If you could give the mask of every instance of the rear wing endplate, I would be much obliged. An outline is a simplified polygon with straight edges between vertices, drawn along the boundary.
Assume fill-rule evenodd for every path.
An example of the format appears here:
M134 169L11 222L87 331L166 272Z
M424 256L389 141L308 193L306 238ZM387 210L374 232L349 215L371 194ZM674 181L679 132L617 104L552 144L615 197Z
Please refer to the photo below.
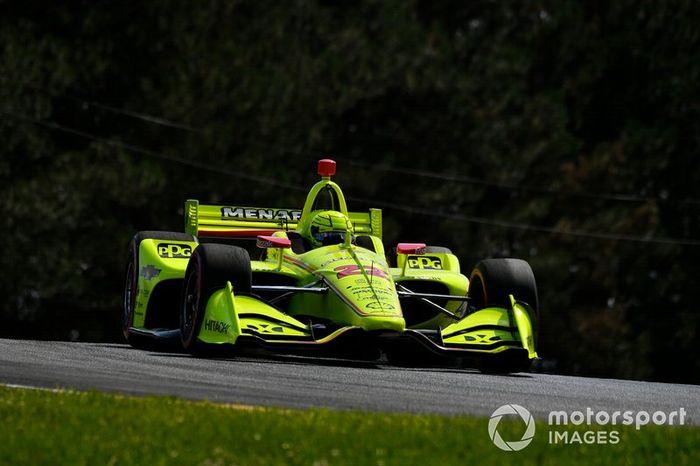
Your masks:
M198 237L215 237L224 238L229 237L254 238L258 235L270 235L278 231L291 231L296 229L302 213L302 209L261 208L230 205L209 205L199 204L198 200L189 199L185 203L185 232ZM370 235L382 238L382 214L381 209L369 209L369 212L349 212L349 217L353 224L355 235Z

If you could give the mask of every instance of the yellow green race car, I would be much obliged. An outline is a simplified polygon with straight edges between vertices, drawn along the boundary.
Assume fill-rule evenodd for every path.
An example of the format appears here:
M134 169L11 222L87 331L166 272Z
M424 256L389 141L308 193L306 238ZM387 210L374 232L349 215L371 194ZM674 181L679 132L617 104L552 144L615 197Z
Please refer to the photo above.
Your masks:
M486 259L477 264L469 278L461 273L459 261L447 248L414 243L400 243L386 254L382 238L382 211L376 208L365 212L350 212L340 187L330 179L335 173L336 162L326 159L319 161L318 172L322 179L312 187L302 209L259 208L236 205L203 205L192 199L185 202L185 232L142 231L135 235L129 246L123 305L123 335L132 346L175 345L191 353L208 354L217 348L260 348L283 353L306 351L362 358L386 358L391 363L410 364L428 354L459 361L472 361L484 372L512 372L526 370L537 355L535 346L538 322L538 300L534 275L527 262L517 259ZM253 261L248 250L235 244L253 239L261 255Z

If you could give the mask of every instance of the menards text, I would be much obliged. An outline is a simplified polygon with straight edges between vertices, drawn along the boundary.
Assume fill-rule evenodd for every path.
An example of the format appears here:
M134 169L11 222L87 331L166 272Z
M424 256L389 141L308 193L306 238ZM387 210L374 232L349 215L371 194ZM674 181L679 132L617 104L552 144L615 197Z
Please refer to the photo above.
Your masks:
M272 209L265 209L241 207L221 207L221 214L223 219L232 218L237 219L270 220L279 220L296 222L300 219L302 211L298 210Z

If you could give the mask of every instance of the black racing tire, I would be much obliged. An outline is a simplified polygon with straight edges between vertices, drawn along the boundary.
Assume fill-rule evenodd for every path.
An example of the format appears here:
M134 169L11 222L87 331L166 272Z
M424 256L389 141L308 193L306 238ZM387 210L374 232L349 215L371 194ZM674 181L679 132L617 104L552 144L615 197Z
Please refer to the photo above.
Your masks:
M535 345L537 345L540 324L538 294L534 274L529 264L524 260L512 258L483 259L476 265L470 277L468 295L470 299L469 304L476 309L492 306L510 308L510 302L509 295L513 295L516 300L527 304L532 312L531 319L533 326Z
M220 244L202 244L193 253L187 267L183 284L180 309L180 327L183 348L188 352L195 355L205 355L211 350L210 346L198 341L197 338L203 322L206 305L211 295L216 291L226 286L226 282L230 281L236 294L251 293L252 278L250 256L246 250L235 246Z
M478 309L489 306L510 307L509 295L513 295L517 300L528 304L537 315L539 309L537 288L534 274L529 264L525 260L509 258L501 259L486 259L479 262L471 273L468 293L471 305Z
M140 268L139 259L139 247L142 241L146 239L168 240L179 241L197 241L192 235L178 232L158 231L142 231L135 234L128 246L127 261L123 294L122 317L121 321L122 327L122 333L127 343L134 347L142 349L151 348L152 342L146 337L132 333L130 329L133 325L135 307L137 292L138 276Z

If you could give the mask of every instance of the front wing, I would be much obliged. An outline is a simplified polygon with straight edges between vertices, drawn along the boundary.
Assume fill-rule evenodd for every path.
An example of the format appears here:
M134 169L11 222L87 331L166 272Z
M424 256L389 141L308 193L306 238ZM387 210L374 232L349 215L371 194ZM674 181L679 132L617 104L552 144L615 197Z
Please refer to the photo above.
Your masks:
M531 360L537 356L534 339L534 330L529 305L516 301L512 295L510 308L491 307L478 310L443 328L436 330L425 330L407 329L401 332L391 330L367 332L355 326L332 326L300 321L253 296L234 295L231 284L227 283L226 287L212 294L208 302L198 338L201 342L214 345L250 342L269 348L321 348L346 339L359 338L366 342L374 339L378 344L389 343L398 339L415 341L434 353L459 356L466 353L479 354L496 354L512 349L525 350Z

